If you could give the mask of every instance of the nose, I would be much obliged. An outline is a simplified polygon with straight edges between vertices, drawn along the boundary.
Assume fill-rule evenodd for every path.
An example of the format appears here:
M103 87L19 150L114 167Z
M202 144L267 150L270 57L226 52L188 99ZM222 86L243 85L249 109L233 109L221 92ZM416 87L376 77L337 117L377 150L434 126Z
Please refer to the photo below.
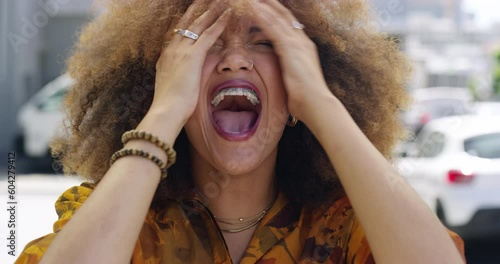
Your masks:
M220 62L219 62L217 66L217 70L219 73L228 72L236 72L242 70L251 71L253 68L253 61L249 58L248 53L243 47L236 47L234 48L229 48L224 52Z

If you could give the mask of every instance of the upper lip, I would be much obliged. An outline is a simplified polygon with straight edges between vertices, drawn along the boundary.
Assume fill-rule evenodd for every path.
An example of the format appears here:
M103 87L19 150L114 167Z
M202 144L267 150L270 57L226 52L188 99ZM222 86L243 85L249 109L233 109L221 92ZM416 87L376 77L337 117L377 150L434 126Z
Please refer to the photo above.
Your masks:
M214 97L217 93L223 89L235 87L245 88L254 91L257 95L259 99L261 98L261 94L259 89L258 89L256 85L249 81L241 79L233 79L231 80L225 81L217 85L212 91L210 99L214 98Z

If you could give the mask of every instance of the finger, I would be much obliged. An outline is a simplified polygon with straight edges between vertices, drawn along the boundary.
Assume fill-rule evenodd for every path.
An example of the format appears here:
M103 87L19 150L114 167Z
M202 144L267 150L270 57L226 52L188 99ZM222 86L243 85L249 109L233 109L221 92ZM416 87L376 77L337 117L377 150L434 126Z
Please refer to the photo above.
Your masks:
M211 26L206 29L195 44L197 47L206 52L211 48L222 33L226 27L227 24L232 13L232 9L227 9Z
M196 14L201 13L206 6L209 0L195 0L188 8L176 24L172 24L166 33L164 39L172 44L174 44L182 40L184 37L177 34L173 34L174 28L181 28L186 29L196 18Z
M225 9L221 3L226 0L219 0L211 3L210 5L201 16L194 20L191 25L179 28L188 30L198 35L200 35L211 25L218 19L225 10ZM179 35L181 40L188 41L194 43L195 40Z
M211 3L211 4L206 11L189 26L189 29L198 32L202 33L203 32L210 26L219 18L220 18L223 13L228 10L227 5L224 5L225 0L219 0Z
M266 4L258 2L254 2L252 6L253 6L254 10L254 17L258 26L262 28L262 29L274 44L289 42L293 36L292 28L284 18L276 11L270 6Z
M305 32L301 30L297 31L297 29L304 29L302 24L298 22L298 21L294 14L285 6L277 0L262 0L261 7L275 13L275 15L269 17L270 20L277 19L270 23L273 25L281 25L281 30L287 29L287 33L303 34L303 36L307 36ZM290 32L294 30L296 32Z
M207 10L207 3L211 0L195 0L189 7L185 14L180 19L177 24L177 27L186 29L196 18L196 15L203 12Z
M205 32L206 29L215 23L221 16L225 11L225 9L221 8L215 3L213 3L210 8L197 19L195 20L191 26L187 29L193 32L196 32L196 34L200 35ZM221 1L216 1L219 2Z
M297 20L296 18L290 10L277 0L262 0L263 3L268 5L278 13L279 13L282 18L284 18L290 23Z

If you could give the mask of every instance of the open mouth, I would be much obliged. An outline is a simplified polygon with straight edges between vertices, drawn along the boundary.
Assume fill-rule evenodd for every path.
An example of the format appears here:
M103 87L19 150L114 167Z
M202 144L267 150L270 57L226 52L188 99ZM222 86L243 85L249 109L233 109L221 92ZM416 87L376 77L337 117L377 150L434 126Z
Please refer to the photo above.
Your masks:
M260 99L256 88L251 84L245 81L232 81L220 86L214 93L210 103L210 110L212 118L212 122L218 133L223 137L229 140L244 140L253 135L257 128L260 120L260 115L262 107Z

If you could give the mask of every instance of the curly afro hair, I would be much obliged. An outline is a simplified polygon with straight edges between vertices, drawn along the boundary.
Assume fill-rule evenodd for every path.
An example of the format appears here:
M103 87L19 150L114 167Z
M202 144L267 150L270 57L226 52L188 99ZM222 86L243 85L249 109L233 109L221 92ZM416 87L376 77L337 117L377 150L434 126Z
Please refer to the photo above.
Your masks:
M51 144L52 153L62 165L66 174L77 174L97 184L109 168L109 158L116 151L122 148L121 135L128 130L134 129L146 114L152 102L155 78L155 65L160 55L166 31L172 28L191 4L191 0L108 0L105 14L98 17L83 30L68 62L68 71L76 82L65 99L66 131L55 138ZM386 158L390 159L393 145L406 135L397 117L398 113L407 105L408 98L405 85L411 69L405 56L401 53L395 40L377 31L366 2L362 0L321 0L315 1L281 0L306 27L306 33L317 45L325 78L332 93L339 98L363 132ZM345 194L332 165L321 146L307 127L300 123L295 127L286 129L279 143L276 174L279 188L298 206L316 207L328 204ZM184 131L174 144L178 154L178 161L169 171L169 177L158 186L152 206L160 206L166 198L192 190L193 184L190 176L189 141Z

